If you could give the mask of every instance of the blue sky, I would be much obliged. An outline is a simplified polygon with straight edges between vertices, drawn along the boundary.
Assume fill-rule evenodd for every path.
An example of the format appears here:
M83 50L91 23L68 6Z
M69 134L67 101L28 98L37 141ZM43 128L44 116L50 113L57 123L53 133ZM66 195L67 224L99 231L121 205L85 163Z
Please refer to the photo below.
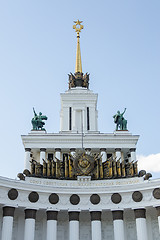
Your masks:
M90 73L90 89L99 94L98 98L99 124L99 131L107 133L113 132L115 128L112 117L118 110L122 111L126 106L127 110L125 116L128 121L128 128L131 133L141 135L137 147L137 154L143 156L143 164L146 157L151 156L146 162L149 170L153 171L154 177L160 177L160 129L159 125L160 113L159 103L160 99L160 27L160 0L129 0L73 1L29 0L25 1L19 0L0 0L0 80L1 84L0 95L1 116L0 120L1 132L0 144L1 148L1 160L0 175L15 178L18 172L22 172L24 161L24 150L20 136L28 133L31 129L32 107L48 116L46 127L48 132L59 132L60 98L59 94L68 89L68 73L74 72L76 51L76 35L72 27L73 21L78 19L83 20L84 27L80 40L81 44L82 70Z

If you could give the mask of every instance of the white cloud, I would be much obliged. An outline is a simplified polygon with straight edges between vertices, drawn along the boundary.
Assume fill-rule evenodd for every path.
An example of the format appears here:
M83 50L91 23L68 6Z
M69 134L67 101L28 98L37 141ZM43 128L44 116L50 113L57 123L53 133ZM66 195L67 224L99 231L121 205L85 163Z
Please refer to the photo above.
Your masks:
M156 153L158 154L153 154L146 156L141 155L137 156L138 162L138 169L139 171L143 169L144 170L146 170L146 172L156 172L154 173L160 172L160 153Z

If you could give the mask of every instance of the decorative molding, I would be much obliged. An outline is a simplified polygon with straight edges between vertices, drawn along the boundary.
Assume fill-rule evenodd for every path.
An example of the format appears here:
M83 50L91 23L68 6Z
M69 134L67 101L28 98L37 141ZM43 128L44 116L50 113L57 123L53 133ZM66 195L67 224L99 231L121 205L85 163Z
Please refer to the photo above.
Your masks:
M122 198L120 194L118 193L114 193L113 195L112 193L111 200L112 202L116 204L119 204L121 202Z
M140 209L134 209L135 217L136 218L146 218L146 209L142 208Z
M15 208L13 207L12 207L7 206L3 207L3 217L9 216L13 217L14 215Z
M74 195L71 195L70 199L70 203L74 205L80 204L79 203L80 201L80 197L76 194L72 194Z
M59 211L55 211L49 210L46 212L47 216L47 221L50 220L56 220L57 222L58 212Z
M138 191L134 191L136 192L133 192L132 197L133 201L138 202L142 201L143 197L142 193Z
M38 210L32 209L26 209L24 210L25 212L25 219L36 219L36 211Z
M90 213L91 217L91 221L101 221L101 211L91 211Z
M15 189L13 188L9 190L8 193L8 197L10 200L14 200L17 199L18 195L18 191Z
M113 221L116 220L123 220L123 211L121 210L115 210L117 211L112 211Z
M92 194L90 198L90 202L95 205L99 204L101 199L100 200L100 196L97 194Z
M56 193L52 193L49 197L49 202L52 204L57 204L59 201L59 197Z
M76 211L72 211L68 213L69 215L69 221L79 221L79 213L81 212Z
M160 188L156 188L153 190L153 194L154 198L159 199L160 199Z
M30 202L34 203L38 201L39 200L39 196L37 192L32 191L29 195L28 198Z

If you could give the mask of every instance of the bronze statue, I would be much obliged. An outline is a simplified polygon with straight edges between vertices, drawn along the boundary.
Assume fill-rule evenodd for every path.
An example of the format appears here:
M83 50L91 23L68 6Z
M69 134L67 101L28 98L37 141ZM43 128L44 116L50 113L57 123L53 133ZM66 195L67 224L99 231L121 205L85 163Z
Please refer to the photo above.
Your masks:
M113 116L114 120L114 121L116 124L116 132L119 128L119 130L127 130L127 122L126 118L125 120L123 116L126 110L126 108L125 108L123 113L119 113L121 112L119 111L116 112L118 113Z
M33 128L32 130L44 130L46 129L42 127L46 124L42 121L44 120L47 120L47 116L43 115L42 114L40 111L38 116L37 113L36 113L34 108L33 107L34 116L31 121Z

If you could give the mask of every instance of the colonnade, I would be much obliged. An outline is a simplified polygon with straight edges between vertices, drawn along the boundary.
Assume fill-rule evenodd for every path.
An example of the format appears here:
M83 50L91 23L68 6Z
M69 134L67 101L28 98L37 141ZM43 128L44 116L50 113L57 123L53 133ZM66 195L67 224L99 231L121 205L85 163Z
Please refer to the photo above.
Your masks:
M12 240L13 219L14 217L15 207L5 206L3 209L3 216L2 231L1 240ZM136 224L137 240L149 240L148 238L146 220L146 208L141 208L139 209L134 209L135 218ZM24 240L34 240L35 234L35 225L36 215L37 209L24 209L25 220L24 235ZM46 210L47 230L47 235L46 240L57 240L57 223L58 211L50 210ZM124 229L123 210L115 210L111 212L113 217L114 236L114 240L125 240L124 233ZM79 240L80 238L79 219L80 211L68 211L69 219L69 240ZM102 240L101 229L101 211L90 211L91 223L91 240ZM160 207L156 207L158 218L159 230L160 232Z
M31 156L30 158L31 153L31 149L29 148L25 148L25 168L23 169L27 169L30 170L30 166ZM129 156L128 158L129 162L135 162L136 160L136 150L135 148L131 148L129 151ZM121 149L122 148L116 148L113 153L114 153L117 160L118 160L119 158L121 163L123 159L124 161L123 153ZM47 158L46 153L46 149L44 148L42 148L38 151L40 151L40 159L36 161L43 165L43 159L45 160ZM63 160L62 159L62 153L60 148L56 148L54 154L55 159ZM100 152L102 156L102 162L106 161L107 157L107 155L106 148L102 148L101 147ZM76 150L76 149L71 148L73 149L69 149L69 152L72 154L74 154ZM92 150L86 147L86 152L88 153ZM87 150L89 149L89 151Z

